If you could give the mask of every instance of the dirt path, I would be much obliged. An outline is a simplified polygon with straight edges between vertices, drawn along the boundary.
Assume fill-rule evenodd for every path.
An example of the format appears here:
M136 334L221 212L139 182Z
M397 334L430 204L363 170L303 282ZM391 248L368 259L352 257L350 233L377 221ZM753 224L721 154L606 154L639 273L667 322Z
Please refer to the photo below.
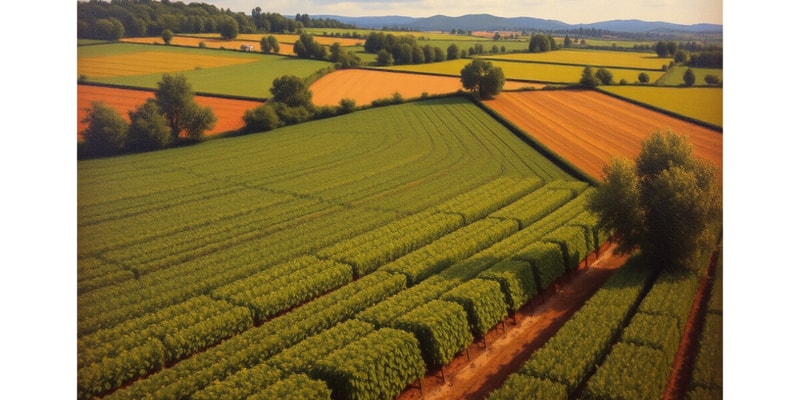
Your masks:
M569 277L561 279L559 284L554 284L540 297L517 312L515 318L510 318L486 335L485 340L477 340L465 351L444 368L444 382L440 371L434 371L422 379L422 394L418 385L412 386L398 396L399 400L427 399L485 399L489 393L499 387L509 374L517 371L528 359L533 351L541 347L582 305L608 278L615 270L627 261L627 257L613 256L611 247L605 246L598 259L591 258Z

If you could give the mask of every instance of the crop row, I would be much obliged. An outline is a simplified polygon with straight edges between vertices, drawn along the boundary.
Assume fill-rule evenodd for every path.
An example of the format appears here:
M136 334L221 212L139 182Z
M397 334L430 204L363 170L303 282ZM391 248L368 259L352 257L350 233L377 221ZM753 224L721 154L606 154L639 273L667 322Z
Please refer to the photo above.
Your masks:
M535 352L517 373L550 381L563 386L563 390L557 387L554 391L572 394L589 375L593 367L605 357L610 345L618 334L642 297L652 273L642 268L638 263L629 262L614 274L594 296L540 349ZM501 387L500 393L509 391Z
M723 371L723 326L722 303L722 257L719 256L711 284L710 296L706 304L704 318L697 345L697 351L692 369L687 398L692 400L709 399L722 399Z
M285 349L351 318L357 313L403 289L405 285L405 278L377 272L294 309L255 328L250 329L200 353L194 355L169 368L165 369L147 378L136 382L111 394L109 399L183 398L201 390L216 380L221 380L241 370L255 366Z

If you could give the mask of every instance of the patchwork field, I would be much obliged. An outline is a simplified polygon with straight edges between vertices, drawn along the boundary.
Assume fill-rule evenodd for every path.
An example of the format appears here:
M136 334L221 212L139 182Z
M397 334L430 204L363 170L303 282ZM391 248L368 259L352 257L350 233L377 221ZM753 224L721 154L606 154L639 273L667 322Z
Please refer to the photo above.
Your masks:
M431 95L452 93L462 89L460 78L417 74L388 72L373 70L341 70L329 74L314 82L310 88L313 96L312 100L315 105L322 106L330 105L335 107L343 97L355 100L357 105L368 105L374 100L392 97L397 92L401 94L404 99L420 97L423 92ZM507 81L504 88L509 90L527 87L540 87L543 86L520 82Z
M227 66L255 62L256 60L252 58L226 57L222 54L200 53L192 54L153 50L148 50L107 56L85 57L80 57L78 64L78 74L93 78L121 77L152 74L157 73L169 73ZM157 47L151 47L151 49L157 49Z
M152 91L123 89L85 85L78 85L77 122L78 141L82 140L81 132L86 129L87 123L82 122L87 115L87 111L93 101L102 101L116 110L127 120L129 120L128 113L144 103L149 98L155 98ZM195 96L196 103L204 107L208 106L212 108L217 118L217 122L214 128L205 134L211 135L238 130L244 126L242 119L245 111L256 107L263 103L253 101L239 100L205 96Z
M528 92L504 93L485 103L551 150L599 180L603 166L609 162L612 156L621 156L633 158L640 152L642 139L654 131L670 129L675 133L687 135L696 155L722 168L722 133L706 128L593 91L538 91Z
M683 77L686 71L690 67L682 66L677 66L672 68L660 78L657 81L651 78L651 82L655 82L656 85L669 86L681 86L685 84ZM695 86L702 86L707 84L704 79L706 75L712 75L717 77L723 82L723 69L709 68L692 68L695 75Z

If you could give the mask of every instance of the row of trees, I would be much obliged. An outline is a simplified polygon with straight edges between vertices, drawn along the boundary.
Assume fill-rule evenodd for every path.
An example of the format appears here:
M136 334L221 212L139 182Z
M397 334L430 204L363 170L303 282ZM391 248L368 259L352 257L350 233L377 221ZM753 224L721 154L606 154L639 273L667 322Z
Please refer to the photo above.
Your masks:
M210 4L192 2L188 4L180 2L145 0L115 0L108 2L97 0L77 2L78 38L86 38L106 40L117 40L123 37L159 36L166 30L176 33L219 33L223 27L229 32L246 33L264 32L269 33L297 32L305 28L330 28L355 29L352 25L328 18L324 19L312 18L307 14L297 14L293 20L278 13L262 12L260 7L253 8L250 15L240 12L233 12L229 9L218 8Z
M129 151L146 151L158 149L176 144L183 140L194 141L198 140L216 124L216 117L210 107L202 107L194 101L194 93L185 76L164 74L155 93L155 99L150 99L129 113L130 125L116 110L102 102L93 102L84 122L89 124L83 132L84 141L79 147L80 156L107 156Z
M586 66L582 72L579 84L586 87L596 87L600 85L609 85L614 84L613 75L610 71L605 68L600 68L595 72L592 67ZM682 78L685 86L693 86L696 82L696 77L694 72L691 68L687 68ZM721 83L719 76L708 74L704 78L705 82L710 85L717 85ZM649 75L645 72L641 72L638 76L638 82L644 84L649 83L650 79ZM628 83L623 79L620 84Z

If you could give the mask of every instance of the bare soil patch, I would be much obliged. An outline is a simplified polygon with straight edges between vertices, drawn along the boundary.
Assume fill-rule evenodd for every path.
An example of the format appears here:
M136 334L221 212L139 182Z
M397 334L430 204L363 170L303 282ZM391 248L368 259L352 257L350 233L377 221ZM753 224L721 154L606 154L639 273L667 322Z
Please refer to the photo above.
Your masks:
M587 91L552 91L506 92L484 103L496 111L554 152L597 179L601 179L602 167L607 164L613 156L621 156L633 159L640 153L642 140L654 131L670 129L675 133L686 135L693 146L695 155L722 168L722 136L720 132L648 109L598 92Z
M601 249L599 257L593 256L582 262L577 271L563 277L530 303L485 336L485 340L477 340L465 351L444 368L444 381L441 371L430 371L422 380L422 391L417 383L405 390L397 399L402 400L427 399L484 399L494 390L501 386L508 375L519 370L535 350L543 346L616 270L626 262L629 257L612 255L613 247L606 245Z
M93 101L103 101L122 115L125 119L129 121L128 111L132 111L144 103L149 98L154 98L154 91L123 89L85 85L78 85L77 118L78 141L82 140L81 131L85 130L88 124L83 122ZM195 101L203 107L210 106L217 118L217 122L214 128L205 134L213 135L240 129L245 125L242 118L246 110L254 108L263 103L252 101L229 99L205 96L195 96Z

